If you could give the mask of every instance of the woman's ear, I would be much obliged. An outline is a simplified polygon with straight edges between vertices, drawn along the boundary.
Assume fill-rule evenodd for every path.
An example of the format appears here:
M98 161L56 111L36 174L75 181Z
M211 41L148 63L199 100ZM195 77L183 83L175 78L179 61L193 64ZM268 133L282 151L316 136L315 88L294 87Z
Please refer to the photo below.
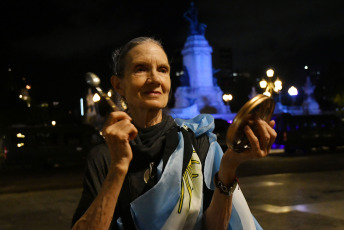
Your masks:
M113 75L111 78L111 82L112 86L115 90L120 96L124 96L124 89L122 79L118 78L117 76Z

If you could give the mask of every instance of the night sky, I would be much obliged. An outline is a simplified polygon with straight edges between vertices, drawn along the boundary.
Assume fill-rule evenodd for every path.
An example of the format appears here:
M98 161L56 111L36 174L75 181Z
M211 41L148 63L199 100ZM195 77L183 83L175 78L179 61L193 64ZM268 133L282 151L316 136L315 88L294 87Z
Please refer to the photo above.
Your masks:
M23 76L32 86L32 96L38 103L47 100L57 100L63 103L78 103L80 97L83 97L87 87L83 75L90 71L100 75L105 90L109 88L111 52L132 38L143 35L154 36L162 40L169 56L173 61L173 71L180 70L181 56L180 52L188 34L189 25L182 15L189 7L190 1L181 0L167 1L128 1L86 0L72 1L50 0L31 1L21 0L5 0L0 3L1 12L2 48L1 78L6 81L8 77L8 68L12 69L12 76L20 80ZM344 49L344 21L342 0L324 0L240 1L214 1L199 0L194 2L198 10L199 22L207 24L206 37L213 49L213 68L220 68L219 51L228 48L232 51L232 70L251 72L251 78L261 78L268 67L273 67L277 75L287 84L294 84L301 88L307 74L302 67L309 65L311 71L319 71L336 79L343 79L343 70L337 70L344 67L343 55ZM178 80L173 75L174 86L178 84ZM326 78L331 81L331 77Z

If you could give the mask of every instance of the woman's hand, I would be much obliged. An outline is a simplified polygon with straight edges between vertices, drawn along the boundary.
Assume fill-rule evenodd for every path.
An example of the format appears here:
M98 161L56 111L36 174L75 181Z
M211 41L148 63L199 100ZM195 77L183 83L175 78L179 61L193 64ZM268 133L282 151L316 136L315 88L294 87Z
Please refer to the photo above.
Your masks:
M237 153L230 149L227 150L222 158L219 173L219 177L222 182L226 184L230 184L233 182L236 172L238 166L242 163L246 161L251 159L255 159L264 157L268 155L271 149L271 147L277 136L277 134L273 128L275 124L273 120L268 123L260 119L254 121L257 128L256 133L253 132L249 125L245 126L244 131L250 143L251 148L241 153Z
M132 154L132 150L129 144L129 141L134 139L138 132L135 126L131 122L131 117L127 113L120 111L110 113L109 117L103 128L102 133L105 139L111 154L111 165L118 168L122 170L126 173L133 156Z

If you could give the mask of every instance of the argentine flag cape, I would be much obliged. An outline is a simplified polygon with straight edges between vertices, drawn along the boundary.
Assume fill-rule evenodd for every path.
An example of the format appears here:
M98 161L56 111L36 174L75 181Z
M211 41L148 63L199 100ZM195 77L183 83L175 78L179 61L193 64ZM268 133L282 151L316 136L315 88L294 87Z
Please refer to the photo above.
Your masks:
M201 114L194 118L189 120L176 119L175 121L179 126L194 131L196 137L206 133L209 138L210 146L204 165L202 166L195 150L184 173L182 173L182 166L184 150L184 142L182 133L178 131L179 144L168 160L163 173L161 173L163 167L162 160L158 166L158 182L155 186L132 202L130 205L132 216L137 229L143 230L202 229L203 200L203 180L208 188L214 190L213 180L215 173L219 170L220 162L223 152L216 140L216 135L211 132L214 130L214 118L210 115ZM233 195L232 202L232 212L229 224L228 229L239 230L251 230L262 229L253 216L241 191L238 185ZM204 167L204 176L202 173L202 167ZM121 227L120 221L118 221L119 226Z

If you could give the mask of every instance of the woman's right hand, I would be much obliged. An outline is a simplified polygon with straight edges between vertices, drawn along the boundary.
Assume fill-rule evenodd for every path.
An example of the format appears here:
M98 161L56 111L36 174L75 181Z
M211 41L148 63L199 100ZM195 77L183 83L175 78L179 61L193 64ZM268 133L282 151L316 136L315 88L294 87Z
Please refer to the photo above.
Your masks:
M102 130L102 134L105 139L111 155L111 166L115 167L122 170L126 173L129 167L129 165L133 157L132 150L130 146L129 141L134 139L137 135L138 131L135 126L131 122L132 118L126 113L121 111L111 112Z

